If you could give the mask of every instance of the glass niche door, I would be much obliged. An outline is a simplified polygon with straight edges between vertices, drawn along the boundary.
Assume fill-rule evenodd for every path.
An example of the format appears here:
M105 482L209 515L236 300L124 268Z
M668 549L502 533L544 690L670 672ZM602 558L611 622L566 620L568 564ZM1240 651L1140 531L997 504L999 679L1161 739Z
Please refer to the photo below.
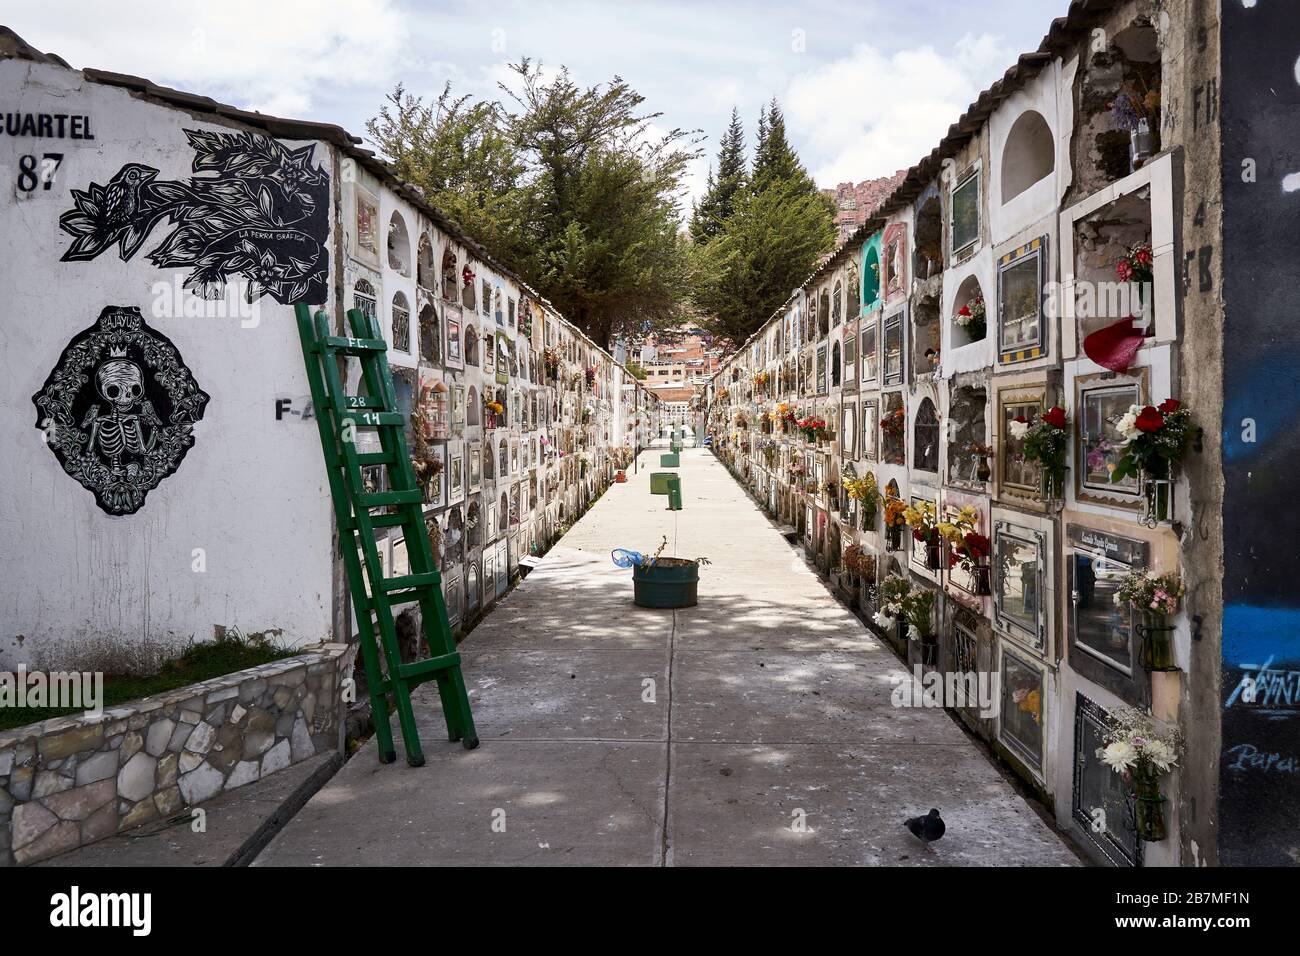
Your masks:
M1135 639L1132 610L1126 605L1117 605L1115 599L1122 581L1132 567L1115 559L1080 548L1069 551L1068 569L1071 606L1071 625L1075 642L1080 649L1127 676L1133 673L1133 643Z
M1072 815L1088 844L1112 864L1131 867L1141 865L1141 841L1137 840L1133 808L1121 776L1100 760L1097 754L1102 745L1106 710L1079 693L1076 697Z

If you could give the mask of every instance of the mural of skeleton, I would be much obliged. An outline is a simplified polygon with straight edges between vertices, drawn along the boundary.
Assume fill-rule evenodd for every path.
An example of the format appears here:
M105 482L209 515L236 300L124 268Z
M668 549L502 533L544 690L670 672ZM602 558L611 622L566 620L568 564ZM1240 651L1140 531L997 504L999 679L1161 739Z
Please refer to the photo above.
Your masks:
M100 508L112 515L131 515L143 506L146 495L177 468L194 442L193 427L201 419L209 396L200 389L170 339L146 325L137 307L107 306L94 325L73 337L33 401L37 409L37 425L64 471L93 493Z
M122 459L124 452L143 457L155 446L161 424L151 404L144 396L144 378L140 366L124 357L125 352L113 356L98 367L94 376L98 393L110 404L104 415L102 406L92 405L81 424L83 428L90 426L89 445L110 462L115 475L122 472Z

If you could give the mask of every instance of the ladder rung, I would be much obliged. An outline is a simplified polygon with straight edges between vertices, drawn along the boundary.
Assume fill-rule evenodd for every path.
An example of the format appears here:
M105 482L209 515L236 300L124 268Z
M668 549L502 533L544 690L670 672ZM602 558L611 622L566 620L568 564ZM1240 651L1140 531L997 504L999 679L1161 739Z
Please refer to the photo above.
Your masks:
M458 651L447 654L433 657L399 666L399 678L405 678L418 677L450 669L459 665L460 659Z
M386 452L373 452L369 453L361 453L356 456L357 462L359 466L363 467L379 465L391 465L396 464L398 459L394 453Z
M423 503L423 492L418 489L382 492L360 495L357 502L361 507L370 508Z
M405 524L407 520L406 514L399 512L367 516L372 529L396 527ZM355 515L351 515L339 518L339 530L344 531L359 531L358 525Z
M387 593L404 590L426 588L440 583L440 575L436 572L426 572L381 579L377 584L378 590Z
M327 349L346 354L359 355L378 352L387 352L388 347L386 342L381 339L367 339L338 336L328 336L323 339L323 346Z
M350 396L344 396L343 402L346 409L383 409L384 405L381 399L369 396Z
M407 417L401 413L395 412L360 410L352 411L345 409L340 409L338 413L345 416L356 426L365 427L376 427L391 426L404 427L407 423Z
M402 511L379 515L369 516L370 525L374 528L396 527L405 524L407 520L407 516Z

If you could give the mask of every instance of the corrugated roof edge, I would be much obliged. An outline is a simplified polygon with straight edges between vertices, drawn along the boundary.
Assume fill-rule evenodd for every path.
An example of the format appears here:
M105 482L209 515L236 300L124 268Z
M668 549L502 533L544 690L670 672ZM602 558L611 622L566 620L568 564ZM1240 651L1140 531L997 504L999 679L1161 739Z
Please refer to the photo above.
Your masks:
M1072 0L1066 16L1055 18L1036 51L1021 54L1016 63L1007 69L1002 77L979 95L931 152L908 170L901 182L881 204L869 219L834 250L824 263L806 278L799 288L806 288L837 266L846 250L863 241L883 226L891 214L914 199L938 173L944 159L954 156L978 131L1000 102L1019 90L1058 54L1064 52L1098 17L1118 6L1121 0ZM794 298L794 293L737 348L733 355L740 353L774 320L788 309ZM723 372L721 367L713 377Z
M424 213L441 229L466 248L474 257L517 284L541 305L566 323L589 345L607 356L612 363L627 368L614 360L611 351L592 340L515 272L495 259L447 215L427 201L422 192L398 176L390 165L360 145L364 141L336 124L281 118L258 112L242 110L207 97L161 86L143 77L89 68L77 71L92 82L129 89L142 96L197 112L209 112L264 130L274 136L297 139L316 139L330 143L371 171L396 193ZM57 55L38 51L7 26L0 25L0 58L25 59L75 69Z

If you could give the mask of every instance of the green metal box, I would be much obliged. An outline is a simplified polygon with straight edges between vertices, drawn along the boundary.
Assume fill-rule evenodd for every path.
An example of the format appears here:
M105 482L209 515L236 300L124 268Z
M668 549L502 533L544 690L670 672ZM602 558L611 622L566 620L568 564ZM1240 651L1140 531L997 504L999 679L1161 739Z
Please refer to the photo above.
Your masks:
M660 467L680 467L680 460L679 455L675 453L663 454L660 457Z

